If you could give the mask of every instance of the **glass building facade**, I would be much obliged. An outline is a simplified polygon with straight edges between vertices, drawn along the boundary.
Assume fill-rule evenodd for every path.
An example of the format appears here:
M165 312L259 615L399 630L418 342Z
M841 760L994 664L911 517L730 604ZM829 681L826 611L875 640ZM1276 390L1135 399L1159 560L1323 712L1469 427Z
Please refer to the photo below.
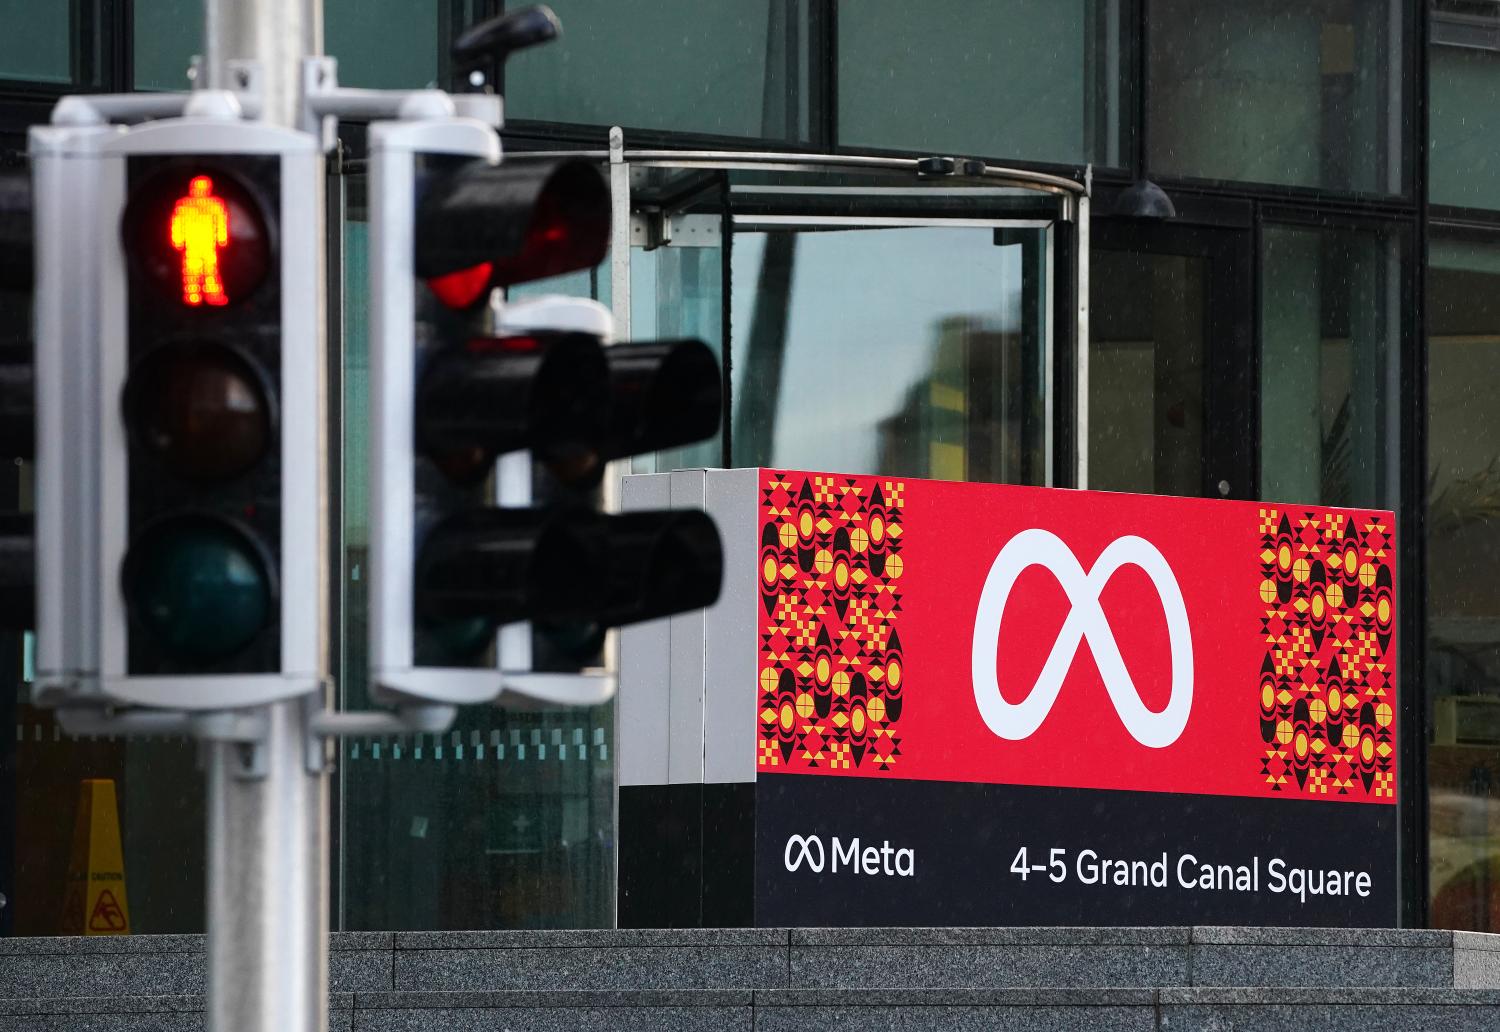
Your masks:
M1086 418L1090 488L1386 507L1398 512L1401 580L1403 920L1409 924L1500 931L1500 311L1500 6L1488 0L926 0L554 0L565 38L513 60L504 77L511 150L603 149L611 125L635 148L972 157L1092 182ZM907 204L818 177L795 182L716 174L694 183L673 246L632 250L630 314L636 336L698 334L717 348L729 370L730 408L720 440L642 466L770 464L992 482L1070 484L1048 406L1056 391L1044 325L1056 290L1045 232L985 193ZM611 708L529 714L473 707L445 734L344 740L334 778L334 928L353 930L610 926L614 912L614 713ZM103 777L117 782L134 932L183 932L203 929L203 795L191 741L73 738L27 700L30 638L0 634L0 935L57 934L79 780ZM6 0L0 12L0 167L23 163L26 131L66 92L180 89L202 33L200 0ZM363 706L367 253L363 127L346 125L335 163L329 254L344 291L332 317L345 431L337 669L342 704ZM326 0L325 44L347 86L456 88L444 44L499 0ZM1151 222L1114 214L1122 190L1146 175L1172 196L1176 218ZM0 297L0 347L24 347L30 336L26 298ZM0 510L30 506L30 469L0 472ZM604 271L549 285L611 301ZM770 196L801 221L764 219Z

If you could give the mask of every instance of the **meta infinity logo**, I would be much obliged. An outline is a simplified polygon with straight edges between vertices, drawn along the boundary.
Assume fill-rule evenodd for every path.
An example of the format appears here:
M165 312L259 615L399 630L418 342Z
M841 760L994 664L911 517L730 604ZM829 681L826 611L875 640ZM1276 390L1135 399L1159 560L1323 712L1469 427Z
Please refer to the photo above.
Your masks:
M822 874L826 869L836 874L842 870L860 874L908 877L914 876L915 852L912 848L894 848L887 839L880 847L868 846L862 848L858 836L846 844L837 837L830 838L831 848L826 852L820 836L793 834L787 840L784 851L784 867L789 872L796 872L805 865L810 872Z
M982 591L975 618L971 670L976 703L985 722L994 734L1008 740L1025 740L1043 723L1061 691L1063 680L1082 641L1087 638L1112 704L1129 734L1142 745L1153 748L1169 747L1182 733L1190 713L1193 690L1193 648L1187 612L1177 580L1162 554L1149 542L1137 536L1121 536L1104 549L1092 569L1086 572L1063 540L1045 530L1034 528L1017 533L997 554ZM1111 577L1124 566L1136 566L1148 576L1158 593L1166 619L1171 657L1171 693L1165 709L1156 713L1146 707L1129 674L1098 599ZM1023 701L1012 705L1001 696L997 655L1000 625L1013 586L1022 572L1035 565L1051 571L1072 605L1033 689Z

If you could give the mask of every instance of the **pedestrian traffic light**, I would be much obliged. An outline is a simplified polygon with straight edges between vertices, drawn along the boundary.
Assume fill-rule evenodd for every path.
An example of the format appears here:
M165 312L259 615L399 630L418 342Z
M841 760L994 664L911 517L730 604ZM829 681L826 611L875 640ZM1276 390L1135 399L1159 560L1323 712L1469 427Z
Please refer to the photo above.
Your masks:
M104 147L106 209L98 246L105 249L101 320L101 563L103 610L102 676L105 693L128 701L199 708L243 706L308 692L316 685L323 584L319 553L322 476L322 346L317 141L308 134L235 120L197 117L149 122Z
M599 264L607 252L611 215L608 191L599 170L585 161L531 158L499 164L497 141L457 119L451 124L389 123L371 129L372 330L372 428L371 683L378 698L462 703L513 695L551 703L597 703L614 691L602 651L606 629L710 604L718 595L721 561L718 533L707 514L692 509L609 515L599 509L607 463L631 454L690 442L715 433L720 415L720 371L700 340L615 345L609 311L591 300L550 296L506 303L498 291Z

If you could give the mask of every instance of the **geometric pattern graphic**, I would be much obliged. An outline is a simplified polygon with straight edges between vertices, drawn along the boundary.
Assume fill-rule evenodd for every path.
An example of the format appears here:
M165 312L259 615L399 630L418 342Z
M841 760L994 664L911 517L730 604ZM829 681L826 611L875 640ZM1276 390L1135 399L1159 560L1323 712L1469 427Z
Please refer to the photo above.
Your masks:
M871 477L766 472L761 487L759 685L758 767L770 770L807 770L847 774L891 771L901 755L898 731L905 689L902 651L897 625L901 607L903 482Z
M1387 516L1341 512L1261 508L1259 598L1264 607L1261 622L1266 649L1259 684L1259 715L1263 750L1260 773L1273 790L1312 797L1393 800L1396 793L1394 663L1395 596L1394 541Z

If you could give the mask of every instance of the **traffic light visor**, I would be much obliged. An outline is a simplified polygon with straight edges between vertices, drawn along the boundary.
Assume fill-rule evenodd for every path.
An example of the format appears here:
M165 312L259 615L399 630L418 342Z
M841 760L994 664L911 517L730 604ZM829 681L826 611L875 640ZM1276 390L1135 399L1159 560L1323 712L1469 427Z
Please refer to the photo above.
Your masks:
M417 213L415 269L448 304L448 292L439 288L445 277L490 264L490 285L502 287L537 280L598 265L607 252L610 223L610 200L607 185L598 170L585 160L520 161L498 166L475 161L433 182L425 191Z

